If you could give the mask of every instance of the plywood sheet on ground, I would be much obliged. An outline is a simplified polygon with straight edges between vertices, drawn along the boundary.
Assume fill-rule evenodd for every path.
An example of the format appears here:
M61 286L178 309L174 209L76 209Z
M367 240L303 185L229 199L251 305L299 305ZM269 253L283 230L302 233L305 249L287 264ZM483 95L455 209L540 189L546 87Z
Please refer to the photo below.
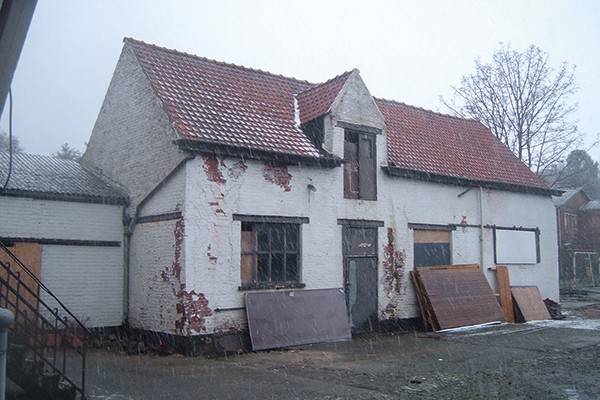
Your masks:
M342 289L332 289L299 290L285 291L247 293L245 297L246 310L251 341L253 350L261 350L313 343L339 340L351 338L350 328L345 299L345 295Z
M511 292L519 312L525 321L542 320L547 320L551 319L550 315L541 295L537 286L511 286Z
M469 265L467 266L449 266L445 268L437 267L432 268L424 267L418 267L414 272L413 277L420 297L419 301L423 316L431 321L431 327L435 330L446 329L499 321L505 321L504 316L496 298L482 270Z

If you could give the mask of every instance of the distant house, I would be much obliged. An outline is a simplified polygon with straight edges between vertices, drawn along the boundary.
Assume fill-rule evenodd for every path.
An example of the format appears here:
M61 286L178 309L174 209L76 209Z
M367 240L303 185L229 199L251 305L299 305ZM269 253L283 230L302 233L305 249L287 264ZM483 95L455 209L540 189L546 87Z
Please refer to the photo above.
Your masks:
M582 188L565 189L561 197L553 197L557 211L558 229L560 278L561 285L566 288L600 286L600 200L591 200Z
M373 97L356 69L323 83L315 84L166 49L131 39L127 39L81 163L126 188L131 198L127 213L127 321L132 328L180 337L245 331L244 294L253 291L344 288L352 327L356 332L379 322L411 319L420 316L409 272L417 265L480 264L494 287L496 277L486 269L496 263L508 264L513 285L538 285L543 297L558 300L557 228L551 190L480 123Z
M10 156L6 153L0 154L0 240L27 265L34 274L89 328L100 327L121 326L124 318L124 302L123 260L125 247L123 240L123 213L127 198L123 191L108 184L76 162L43 156L20 154L14 154L10 177L8 173ZM41 299L51 305L54 301L44 291L40 291ZM12 262L4 253L0 251L0 260Z

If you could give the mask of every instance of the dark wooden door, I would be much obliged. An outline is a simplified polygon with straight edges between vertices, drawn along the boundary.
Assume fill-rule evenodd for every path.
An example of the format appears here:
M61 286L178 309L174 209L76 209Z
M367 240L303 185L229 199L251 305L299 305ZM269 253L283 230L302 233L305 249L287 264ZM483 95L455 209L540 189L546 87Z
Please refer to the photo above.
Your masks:
M343 231L344 253L344 268L345 290L349 318L353 333L369 332L376 328L377 319L377 310L378 306L377 287L377 228L345 227Z

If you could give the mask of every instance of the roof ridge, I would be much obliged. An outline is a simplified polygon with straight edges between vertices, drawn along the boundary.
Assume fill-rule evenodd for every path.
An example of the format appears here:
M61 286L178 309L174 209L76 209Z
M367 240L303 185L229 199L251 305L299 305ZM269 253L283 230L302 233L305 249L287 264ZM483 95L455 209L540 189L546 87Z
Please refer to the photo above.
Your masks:
M270 76L275 78L294 81L303 84L316 85L316 84L305 80L301 80L294 77L290 77L255 68L248 67L241 65L213 59L196 55L175 49L171 49L128 37L124 37L123 42L132 44L138 46L143 46L170 53L218 65L261 74Z
M324 86L347 75L348 76L355 71L359 71L355 67L354 69L347 71L344 72L334 77L327 80L327 81L315 84L311 84L314 85L298 93L300 96L300 94L304 94L314 90L318 90L319 88Z
M399 101L380 98L373 96L376 101L380 101L390 103L407 107L413 109L426 112L432 114L445 117L449 117L451 118L469 122L475 122L480 123L482 122L476 119L458 116L445 113L428 109L421 107L412 105Z

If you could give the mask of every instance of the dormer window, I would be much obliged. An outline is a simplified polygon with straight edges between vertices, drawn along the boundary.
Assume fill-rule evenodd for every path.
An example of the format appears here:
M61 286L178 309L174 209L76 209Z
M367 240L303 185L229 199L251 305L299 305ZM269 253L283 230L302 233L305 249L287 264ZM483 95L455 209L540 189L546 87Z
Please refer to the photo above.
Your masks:
M367 133L354 131L346 130L345 134L344 151L344 197L350 199L377 200L376 158L375 135Z

